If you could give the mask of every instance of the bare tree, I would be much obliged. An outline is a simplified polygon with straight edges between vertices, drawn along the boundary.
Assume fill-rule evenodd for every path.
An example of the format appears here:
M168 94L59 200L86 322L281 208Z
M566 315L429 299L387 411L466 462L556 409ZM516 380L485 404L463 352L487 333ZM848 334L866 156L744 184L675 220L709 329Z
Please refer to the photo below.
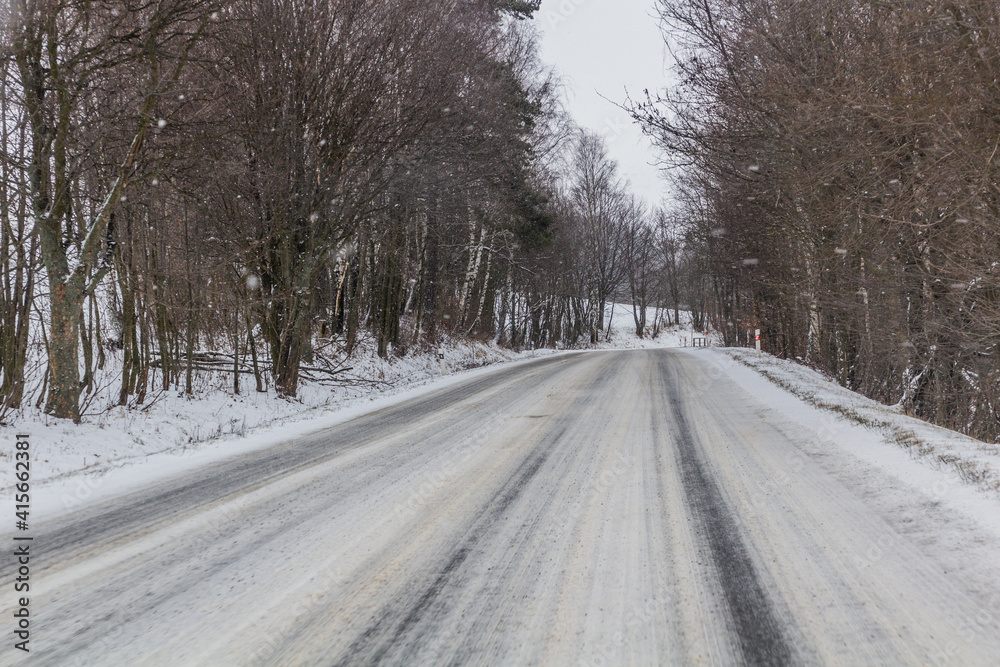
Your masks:
M629 209L625 224L623 256L636 334L640 338L644 338L646 334L648 309L653 305L657 285L658 261L654 228L650 224L645 205L634 200L629 203Z
M596 340L597 332L604 329L605 305L624 278L623 254L630 208L624 185L617 176L617 164L609 158L604 139L594 133L582 132L575 148L572 170L573 176L570 196L578 212L586 255L586 263L589 307L593 313L594 328L591 336Z
M19 408L25 392L25 374L29 341L31 310L35 296L38 249L37 237L32 235L30 202L24 165L28 159L29 145L23 108L9 95L16 87L16 71L11 57L9 35L5 33L0 36L0 52L3 58L0 62L0 144L0 422L8 410ZM9 18L9 10L0 19L5 25Z
M997 238L998 172L995 129L1000 63L1000 17L995 3L969 2L703 2L699 0L662 0L660 14L673 31L680 86L634 106L635 115L668 152L671 165L683 170L683 209L690 231L688 249L707 285L712 318L729 343L745 342L745 330L758 323L770 351L803 359L832 373L844 384L948 426L991 439L1000 436L1000 367L995 362L997 316L993 248Z
M73 0L14 0L12 17L8 27L19 79L16 87L27 116L31 142L29 170L34 222L47 275L51 319L48 346L50 388L46 411L54 416L79 421L80 380L78 354L83 303L109 269L106 237L114 209L133 182L142 177L135 167L149 133L157 126L157 103L179 78L188 53L203 32L215 7L204 0L175 0L153 4L122 1L97 4ZM113 164L103 184L104 198L94 207L83 206L74 189L87 140L98 136L118 136L122 126L128 127L126 141L114 148ZM140 82L137 87L106 89L129 78ZM102 107L94 114L95 99Z

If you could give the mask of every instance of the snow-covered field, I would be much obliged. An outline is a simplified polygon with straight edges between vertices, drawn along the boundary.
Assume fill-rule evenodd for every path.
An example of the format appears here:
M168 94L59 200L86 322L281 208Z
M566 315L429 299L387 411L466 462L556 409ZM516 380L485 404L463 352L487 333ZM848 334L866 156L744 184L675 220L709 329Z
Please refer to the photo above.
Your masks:
M59 498L59 505L69 507L156 478L322 428L391 401L442 386L442 382L473 369L556 353L552 350L514 352L491 344L455 340L442 343L447 378L443 377L437 350L414 351L402 357L378 358L372 341L364 341L345 364L350 370L340 375L341 384L326 386L303 381L295 401L278 397L272 389L265 393L255 392L252 381L244 379L240 395L233 395L231 372L197 372L193 398L175 390L151 393L144 406L129 408L114 405L119 381L112 374L88 403L82 425L75 425L48 417L30 405L12 416L10 425L0 426L0 438L6 443L0 450L0 494L9 499L14 485L13 466L2 464L12 458L14 434L29 433L34 443L32 483L51 487L46 496ZM611 313L610 337L602 333L599 349L622 349L683 346L692 333L675 327L661 331L656 339L637 337L631 309L618 303Z
M657 313L654 308L647 309L647 318L646 335L642 338L637 337L634 317L632 309L628 304L615 303L613 307L609 306L604 316L611 320L610 332L602 332L597 343L588 349L647 349L667 347L680 347L691 346L693 337L703 337L705 332L695 331L691 328L691 315L687 312L680 312L681 326L662 327L656 337L652 337L654 319ZM720 339L711 333L709 337L714 345L720 344Z

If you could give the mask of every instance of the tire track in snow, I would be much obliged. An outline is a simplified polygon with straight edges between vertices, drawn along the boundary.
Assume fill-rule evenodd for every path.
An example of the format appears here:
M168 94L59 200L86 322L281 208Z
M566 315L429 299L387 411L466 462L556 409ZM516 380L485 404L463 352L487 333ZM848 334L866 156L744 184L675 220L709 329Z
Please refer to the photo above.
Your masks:
M608 356L588 386L592 389L575 400L567 414L554 417L545 417L544 429L527 456L510 478L483 507L478 519L468 528L467 536L449 556L432 580L415 598L413 603L403 608L383 610L375 621L359 636L345 652L345 657L334 665L406 664L407 659L420 651L422 645L433 632L422 632L450 611L447 590L460 588L461 570L467 559L501 522L512 506L524 493L546 465L557 445L561 443L571 424L572 416L585 414L593 403L600 399L600 390L619 371ZM474 611L479 618L489 617L495 609L480 607ZM462 652L473 650L466 644L451 663L463 664ZM544 503L547 499L536 494L535 501ZM516 549L516 545L509 545L509 549ZM474 636L475 632L470 630L469 635Z
M463 544L455 550L437 576L417 598L416 602L403 610L387 610L348 648L345 659L333 664L340 665L367 665L383 663L390 651L399 651L402 643L419 643L419 627L426 622L433 622L435 614L432 609L442 596L450 581L471 553L474 547L499 520L510 506L524 491L547 460L549 452L536 449L489 505L490 509L476 524ZM542 444L556 442L564 429L545 438Z
M672 665L677 664L942 664L995 666L997 654L995 579L954 575L979 551L947 553L919 538L927 534L986 540L974 530L939 533L928 523L922 533L887 516L885 507L909 503L913 525L924 523L919 496L901 490L884 496L876 478L860 477L854 461L811 441L814 433L777 413L783 404L748 394L721 375L707 384L713 368L701 354L675 352L601 352L549 365L522 365L514 379L501 373L274 448L316 462L295 472L263 467L269 456L242 457L172 483L186 491L169 497L166 483L149 488L146 503L175 503L177 507L140 507L141 493L45 525L47 535L72 536L67 520L124 517L124 524L94 537L107 540L108 554L91 556L93 541L77 551L58 546L52 563L39 559L37 605L37 664L183 665L480 664ZM894 548L858 567L863 550L889 534ZM407 510L399 511L425 479L443 479ZM266 482L244 486L244 466L259 465ZM970 580L983 587L983 595L969 595ZM10 653L0 655L0 665L15 664Z
M701 459L700 448L686 414L675 366L662 357L659 362L672 419L668 421L678 457L688 508L701 529L701 535L710 552L743 658L749 665L792 665L792 652L784 636L781 625L761 584L748 551L740 535L738 526L717 485Z
M298 472L379 440L403 427L419 416L437 412L494 387L511 378L517 378L528 390L547 379L544 375L528 376L526 372L542 370L550 366L571 367L582 360L576 356L543 359L494 373L412 401L387 408L279 446L247 454L212 466L189 476L186 481L168 480L155 486L72 513L40 528L47 546L37 559L36 566L41 567L107 550L109 544L130 540L153 531L157 527L190 515L230 498L267 485ZM8 561L0 561L0 581L12 580L16 567Z

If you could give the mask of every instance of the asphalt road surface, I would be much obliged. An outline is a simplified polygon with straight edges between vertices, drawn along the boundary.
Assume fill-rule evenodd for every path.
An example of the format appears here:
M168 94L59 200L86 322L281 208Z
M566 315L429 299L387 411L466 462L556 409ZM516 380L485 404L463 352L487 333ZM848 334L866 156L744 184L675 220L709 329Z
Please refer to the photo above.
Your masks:
M0 662L48 665L672 665L677 664L998 665L1000 654L992 590L974 589L959 562L942 563L878 497L815 448L815 434L789 429L779 412L736 386L703 355L679 351L633 351L556 356L505 368L268 450L252 453L37 526L33 545L31 653L27 661L4 640ZM0 563L4 591L12 591L13 565L9 556Z

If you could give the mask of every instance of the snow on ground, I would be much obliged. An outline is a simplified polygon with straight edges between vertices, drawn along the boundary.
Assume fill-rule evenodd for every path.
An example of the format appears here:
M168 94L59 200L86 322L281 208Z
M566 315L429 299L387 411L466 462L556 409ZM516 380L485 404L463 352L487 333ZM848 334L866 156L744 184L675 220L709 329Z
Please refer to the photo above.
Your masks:
M815 434L816 448L836 447L856 459L859 465L880 471L890 482L881 481L877 485L894 484L922 493L929 506L946 505L1000 535L1000 445L986 443L900 413L896 408L884 405L844 388L819 372L797 363L766 355L759 356L751 349L718 348L698 354L709 354L719 362L719 370L739 383L751 394L781 408L784 414L806 432Z
M157 479L257 448L263 448L340 422L390 403L441 387L474 369L554 353L550 350L516 352L480 342L450 340L441 344L447 377L443 377L437 350L415 350L402 357L378 358L371 340L363 340L354 354L344 364L350 369L338 376L340 384L328 386L302 381L297 399L289 400L278 397L271 387L266 393L255 392L252 378L244 375L239 396L233 394L231 372L196 372L193 398L175 389L163 392L151 391L143 407L115 406L120 376L112 371L103 374L97 394L85 405L83 424L77 425L50 418L31 405L14 414L9 426L0 426L0 470L0 495L10 502L14 491L13 444L15 433L29 433L33 446L31 481L35 490L45 486L44 498L36 494L32 501L35 511L46 512L90 502ZM600 349L681 346L690 333L674 329L663 330L656 339L637 339L630 307L617 304L613 312L610 341L602 334ZM109 356L109 368L114 368L116 358Z
M601 333L597 344L588 347L588 349L644 349L668 347L684 347L691 346L693 337L704 337L705 332L695 331L691 325L691 316L689 312L680 312L681 326L661 327L655 338L653 336L653 322L657 315L656 308L647 308L646 336L639 338L636 334L636 326L632 308L629 304L616 303L608 306L605 315L611 322L609 336L607 331ZM711 332L709 336L713 345L720 345L721 339Z
M330 387L304 381L297 400L280 399L272 390L259 394L245 378L241 395L233 396L230 373L198 373L194 399L173 390L151 396L141 408L110 407L117 385L112 381L90 405L83 425L74 425L49 418L36 409L24 409L9 426L0 426L0 465L5 472L0 484L0 495L11 500L14 481L11 460L15 433L29 433L33 443L32 484L45 487L45 501L36 495L34 502L54 511L100 498L250 450L266 447L459 381L478 368L556 353L552 350L513 352L490 344L450 341L443 345L447 377L442 377L438 350L414 351L404 357L378 358L368 341L348 361L342 384ZM838 445L853 447L857 456L900 474L898 456L920 463L919 469L936 474L922 476L912 467L906 475L923 480L935 496L965 486L1000 499L1000 448L914 419L850 391L805 366L766 355L758 358L751 350L716 348L711 354L755 396L770 387L775 401L788 401L790 392L802 404L825 414L824 431L842 434L845 422L860 428L838 439ZM693 334L688 313L682 313L682 325L662 329L656 337L637 338L631 307L622 303L607 312L612 326L591 349L635 349L689 346ZM651 323L656 312L651 308L646 318ZM860 439L862 431L874 435Z
M255 392L252 379L243 378L241 394L233 395L231 372L196 372L193 398L177 390L150 393L144 406L129 408L113 405L118 382L112 382L92 400L80 426L48 417L35 408L23 408L10 425L0 427L0 438L11 442L17 432L30 434L33 444L32 481L35 486L85 473L90 480L101 479L114 469L133 468L140 463L162 470L187 465L207 448L214 450L208 457L243 452L252 440L258 446L322 427L333 416L343 417L344 410L366 404L377 396L388 396L441 379L441 365L436 350L380 360L370 345L365 342L346 364L351 369L340 375L341 383L333 387L302 381L297 399L279 398L271 387L266 393ZM451 342L443 346L446 372L450 373L516 359L519 355L490 344L467 342ZM0 461L5 475L2 492L9 497L13 486L13 467L1 463L12 458L13 445L0 449ZM141 473L131 470L139 477L147 477L150 469ZM78 495L91 496L84 489Z
M67 467L59 474L32 480L36 493L32 499L32 512L43 519L80 506L135 490L153 482L217 463L229 457L274 446L345 422L368 413L416 399L429 392L439 390L491 371L496 363L526 363L541 356L553 354L551 350L517 354L505 352L503 360L476 368L468 368L442 376L430 369L430 356L423 376L380 390L347 395L337 391L327 403L293 412L251 430L245 435L229 434L180 446L158 449L142 447L151 441L133 437L134 444L127 441L132 432L120 438L132 455L90 464L85 469L72 467L72 456L92 448L101 451L104 447L87 424L79 425L76 438L59 439L59 431L29 428L34 455L38 456L39 446L62 446L63 457L46 454L51 460L45 465L51 470L51 462L69 461ZM3 489L4 500L10 504L12 488ZM453 349L446 353L446 363L457 356ZM62 433L73 436L72 426L66 426ZM434 354L433 363L439 370L439 362ZM268 403L266 396L261 402Z
M807 405L730 358L700 350L667 355L641 351L563 355L531 373L517 373L427 405L411 402L358 424L288 445L298 456L270 463L268 484L253 484L243 474L257 466L247 461L201 471L197 489L183 476L136 508L131 498L50 524L45 531L45 559L53 566L33 573L32 602L39 615L42 664L259 664L484 662L522 664L996 664L1000 542L879 475L869 473L838 445L812 437L830 414ZM847 423L830 438L899 453L905 463L922 468L857 424ZM353 439L360 428L379 432L379 438L328 459L320 449L326 441ZM748 383L752 396L718 370L717 358Z

